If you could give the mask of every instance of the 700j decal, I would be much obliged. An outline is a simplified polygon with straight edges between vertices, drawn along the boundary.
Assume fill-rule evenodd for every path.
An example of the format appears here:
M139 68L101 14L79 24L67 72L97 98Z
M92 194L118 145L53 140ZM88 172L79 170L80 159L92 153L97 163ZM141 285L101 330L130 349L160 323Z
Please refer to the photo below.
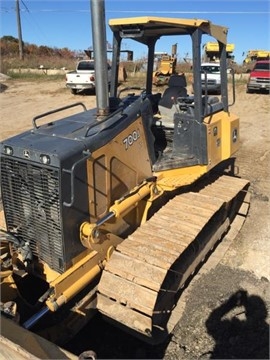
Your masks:
M125 150L126 150L134 144L134 142L135 142L140 138L140 134L139 130L134 130L133 132L123 139L123 143L125 146Z

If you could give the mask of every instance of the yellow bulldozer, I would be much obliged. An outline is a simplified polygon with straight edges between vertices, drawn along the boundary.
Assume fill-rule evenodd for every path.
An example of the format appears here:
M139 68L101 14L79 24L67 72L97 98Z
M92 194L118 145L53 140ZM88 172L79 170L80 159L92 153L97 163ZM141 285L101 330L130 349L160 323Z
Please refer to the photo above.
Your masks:
M249 181L238 177L234 173L235 155L240 146L239 117L229 110L226 63L227 28L202 19L167 18L150 16L114 19L108 20L113 36L112 73L110 90L108 90L105 24L105 3L99 0L91 0L92 26L96 64L96 108L88 109L81 103L70 104L33 117L31 130L3 140L1 144L1 190L5 227L1 231L1 326L0 351L6 358L77 358L78 354L68 353L64 346L98 311L106 320L145 341L154 344L164 341L173 330L178 320L177 310L181 300L181 290L208 254L234 227L235 221L243 223L249 206L248 193ZM168 88L162 94L152 92L152 79L156 41L162 36L167 37L190 38L193 54L194 94L188 95L186 88L186 78L182 75L171 75ZM118 89L118 69L122 39L131 39L147 49L148 59L145 85ZM201 41L204 36L210 36L219 42L220 49L221 97L203 95L201 87ZM78 107L78 114L61 118L64 109ZM59 114L59 120L50 121L50 114Z
M168 85L169 80L171 75L175 74L176 72L177 58L177 44L173 44L172 47L171 55L167 54L168 53L161 54L161 56L157 58L157 67L153 73L153 85L159 86L162 85Z

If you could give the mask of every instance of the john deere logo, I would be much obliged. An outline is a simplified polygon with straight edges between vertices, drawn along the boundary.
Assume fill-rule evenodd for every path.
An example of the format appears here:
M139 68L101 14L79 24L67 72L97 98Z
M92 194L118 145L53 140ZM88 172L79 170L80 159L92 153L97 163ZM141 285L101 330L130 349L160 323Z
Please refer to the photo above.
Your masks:
M23 153L24 157L28 159L29 157L30 159L30 154L28 150L24 150Z
M233 132L232 137L232 141L235 142L236 142L238 138L238 134L237 129L234 129Z

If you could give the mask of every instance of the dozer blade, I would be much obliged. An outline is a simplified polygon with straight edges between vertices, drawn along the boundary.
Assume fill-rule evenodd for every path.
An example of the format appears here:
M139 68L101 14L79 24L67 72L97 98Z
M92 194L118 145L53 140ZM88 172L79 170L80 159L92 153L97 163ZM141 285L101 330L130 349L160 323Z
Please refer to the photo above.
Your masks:
M214 246L225 235L235 236L245 220L249 205L248 181L238 178L224 175L211 184L205 187L199 192L184 193L173 198L145 223L117 247L106 265L98 285L97 308L105 317L119 326L150 343L159 343L171 332L179 319L175 315L178 302L181 302L180 289L184 287L186 280L195 272L199 265Z

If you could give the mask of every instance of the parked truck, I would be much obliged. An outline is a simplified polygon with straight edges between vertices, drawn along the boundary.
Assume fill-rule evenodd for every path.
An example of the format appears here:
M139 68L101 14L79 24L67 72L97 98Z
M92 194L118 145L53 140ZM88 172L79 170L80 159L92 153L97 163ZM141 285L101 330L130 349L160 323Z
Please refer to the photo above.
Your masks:
M244 60L243 61L243 69L246 73L250 73L253 69L257 61L268 60L270 59L270 51L266 50L249 50L246 54L246 56Z
M252 70L251 70L247 84L247 90L246 88L247 93L251 93L257 91L265 91L270 92L270 60L260 60L255 62L255 64Z
M220 64L215 62L211 63L212 62L201 63L201 77L202 89L203 93L215 93L219 95L220 95L221 91L221 83L220 68Z
M95 67L94 60L81 60L77 62L76 70L74 71L68 72L66 75L66 87L69 88L74 96L75 94L83 92L87 90L94 90L95 88ZM108 78L110 82L110 77L111 67L108 63Z

